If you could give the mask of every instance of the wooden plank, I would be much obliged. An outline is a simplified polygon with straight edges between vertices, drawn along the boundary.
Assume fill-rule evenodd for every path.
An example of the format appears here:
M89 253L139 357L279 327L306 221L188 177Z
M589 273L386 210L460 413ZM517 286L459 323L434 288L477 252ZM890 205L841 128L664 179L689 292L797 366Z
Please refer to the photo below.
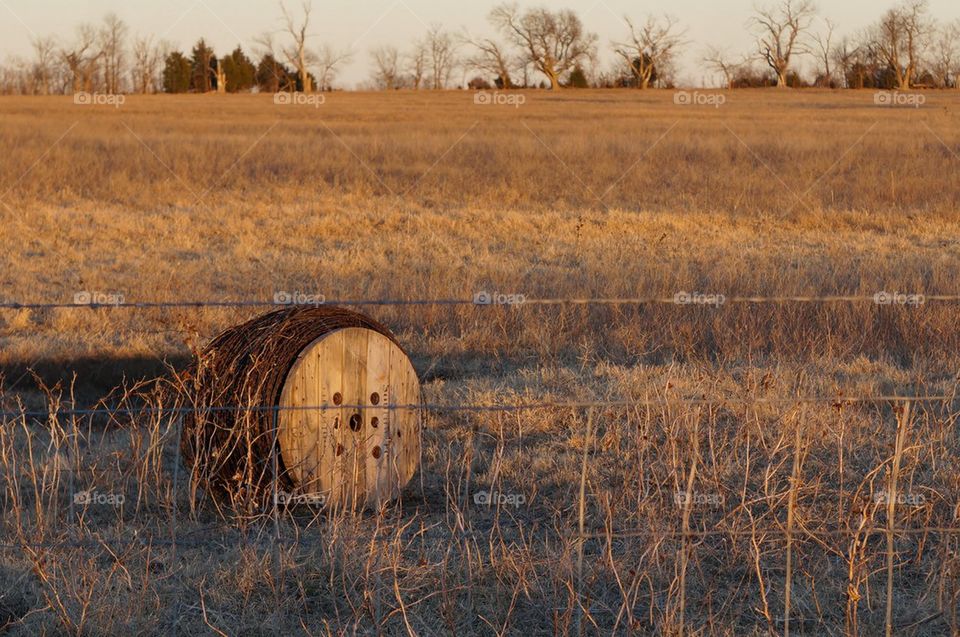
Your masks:
M330 439L331 435L324 420L330 420L329 412L319 410L292 409L279 411L280 442L285 469L300 491L306 493L322 493L330 481L323 482L323 455L332 458ZM324 348L336 348L339 339L328 340L318 339L301 352L291 369L281 394L280 406L299 408L323 405L322 393L323 381L320 368ZM329 367L336 372L341 368L339 364Z
M302 450L305 440L309 441L309 423L305 421L304 414L298 411L282 410L278 413L279 441L280 447L283 451L283 457L284 465L288 475L296 482L301 482L303 478L302 472L303 454ZM307 358L300 354L292 367L291 372L281 394L280 406L297 405L304 401L305 386L303 369L307 363Z
M417 411L405 408L408 404L419 404L419 383L408 357L396 346L391 352L391 366L390 373L392 393L391 399L393 407L400 407L391 410L390 423L390 439L391 457L390 472L398 490L410 480L414 473L419 460L419 434L417 426L419 416Z
M366 401L369 406L365 411L365 421L367 428L365 443L367 502L368 506L377 507L393 498L392 481L389 474L388 450L386 449L384 432L387 411L385 407L389 396L389 374L391 349L396 347L389 339L381 334L370 331L368 339L366 370Z
M345 502L354 507L366 500L366 464L364 438L367 427L363 417L363 410L352 407L344 410L344 419L341 428L343 435L343 470L345 493ZM343 365L343 397L345 405L361 405L366 403L366 366L368 335L369 330L358 328L343 329L344 344Z
M397 432L402 422L402 413L394 409L402 400L401 376L397 372L398 358L401 354L400 350L394 346L390 351L389 381L388 400L390 408L386 416L387 424L385 431L385 444L388 450L388 461L386 466L387 478L392 484L391 490L393 494L398 495L402 484L398 469L398 462L401 455L401 446L402 438L397 438Z
M406 408L401 410L402 456L398 462L398 473L401 484L407 484L415 473L419 462L420 449L419 410ZM420 387L416 373L408 357L398 351L397 370L401 378L402 397L400 403L406 406L420 404Z
M343 332L339 330L324 336L316 348L316 356L318 363L318 404L333 407L320 411L317 434L320 439L316 448L316 462L318 469L317 493L321 494L332 503L338 503L342 498L342 455L338 454L342 441L342 432L343 410L335 407L337 393L342 395L344 346Z
M318 473L318 446L322 439L318 434L321 428L321 414L317 411L309 410L302 410L300 420L303 424L303 434L296 449L301 461L298 467L299 484L301 492L310 493L317 489ZM302 354L303 358L303 367L300 371L301 377L299 381L303 388L300 402L295 406L300 407L314 406L319 403L319 389L318 385L319 363L314 347L308 346Z

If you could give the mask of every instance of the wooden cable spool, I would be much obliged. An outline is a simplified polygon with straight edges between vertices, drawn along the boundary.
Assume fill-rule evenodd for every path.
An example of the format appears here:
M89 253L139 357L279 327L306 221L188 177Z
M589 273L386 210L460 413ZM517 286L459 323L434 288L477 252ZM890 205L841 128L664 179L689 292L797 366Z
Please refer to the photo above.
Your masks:
M235 505L268 502L276 496L279 504L306 503L353 507L378 506L398 497L417 469L420 453L420 384L409 358L386 327L360 314L339 308L323 306L275 311L226 331L211 342L196 364L187 384L191 410L185 419L180 448L196 482L220 501L224 495Z

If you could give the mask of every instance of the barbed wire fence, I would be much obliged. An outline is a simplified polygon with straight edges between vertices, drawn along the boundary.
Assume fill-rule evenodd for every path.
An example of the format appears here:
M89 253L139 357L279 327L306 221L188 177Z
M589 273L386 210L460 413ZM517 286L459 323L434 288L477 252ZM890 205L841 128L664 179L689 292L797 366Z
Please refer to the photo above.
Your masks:
M960 536L960 526L939 525L895 526L896 512L891 510L886 526L839 529L797 529L778 521L759 528L693 528L689 514L691 496L689 484L686 496L676 502L683 513L675 528L645 529L614 529L585 525L582 512L579 527L569 529L581 559L588 542L627 538L658 537L679 541L684 555L695 550L695 544L708 538L763 537L785 539L788 544L802 538L823 542L831 539L845 539L875 535L891 538L913 536ZM436 404L388 405L386 409L419 410L430 413L455 412L481 413L556 410L587 412L589 422L602 410L653 406L754 405L763 404L786 407L807 404L841 404L888 403L897 415L898 431L909 414L910 406L925 403L954 403L957 397L944 395L911 396L877 395L873 396L802 396L790 398L677 398L539 402L493 405L467 404ZM172 496L167 532L127 539L121 538L73 539L71 532L53 541L32 543L8 542L0 544L0 550L52 552L74 549L102 549L105 544L117 549L134 546L168 547L174 557L179 548L198 548L224 546L225 539L221 537L196 538L193 531L182 537L179 526L183 484L180 475L180 461L175 447L170 479ZM115 418L120 415L135 417L159 416L173 419L175 426L169 427L163 445L178 441L185 414L206 410L190 408L134 408L62 409L54 411L30 410L0 412L5 429L14 420L35 419L39 422L64 418L71 420L72 436L79 436L76 418ZM278 496L276 457L280 449L275 444L273 460L273 505L264 521L272 525L273 534L266 535L259 531L259 540L251 544L274 550L277 581L283 578L283 562L279 555L282 546L305 548L322 544L323 537L296 534L292 539L281 533L281 520L288 520L281 511L283 502ZM98 505L96 494L90 499L91 485L78 489L75 476L83 471L78 464L85 459L76 441L61 440L76 455L68 462L74 467L58 469L67 474L70 528L86 530L86 524L77 522L84 516L73 509ZM213 410L240 411L272 411L275 415L286 410L308 411L334 409L363 409L371 406L358 404L255 408L234 405L208 408ZM887 484L886 497L894 508L898 502L895 479ZM594 443L587 428L584 441L585 479L590 448ZM582 491L576 506L585 508L584 498L590 497ZM470 493L463 497L463 508L470 508ZM502 506L487 499L486 508ZM126 470L112 466L111 471L121 474ZM465 529L467 536L481 532ZM61 446L49 450L56 456ZM95 470L103 476L104 468ZM497 485L483 485L494 490ZM279 435L276 427L271 435ZM484 505L473 507L482 511Z
M643 305L656 304L690 306L721 306L728 303L760 304L765 303L855 303L896 306L918 306L930 302L960 303L960 294L931 294L879 291L871 295L857 294L825 295L728 295L718 292L677 292L672 295L648 295L632 297L564 297L538 298L519 293L490 293L479 291L470 298L451 297L414 299L394 298L362 298L324 299L311 302L253 299L224 299L125 301L125 295L115 293L116 301L97 301L95 295L85 302L43 302L0 300L0 309L16 310L99 309L179 309L225 308L248 309L281 308L295 306L340 305L361 307L396 306L507 306L511 307L571 305ZM102 293L107 297L114 293Z
M927 403L951 404L960 401L960 395L875 395L839 396L751 397L698 398L681 397L644 398L613 400L528 402L509 404L423 403L402 405L379 405L375 408L391 411L406 410L426 412L512 413L530 411L557 410L595 413L601 410L661 406L750 405L794 406L814 404L823 404L835 407L870 403L885 404L900 410L907 410L912 405ZM6 429L14 422L35 419L38 423L61 418L71 419L72 437L79 437L76 417L104 417L112 420L118 416L143 417L155 416L171 418L175 424L164 436L164 444L179 441L185 414L207 415L218 412L272 413L275 421L280 412L313 412L372 409L370 404L341 404L333 405L293 406L289 405L263 406L243 406L239 405L171 408L145 406L138 408L108 408L41 410L0 411L0 421ZM58 471L65 473L78 473L83 470L78 468L82 457L73 457L71 464L75 467L58 467ZM960 527L929 527L940 533L960 533ZM702 535L723 534L730 530L691 532ZM180 461L173 463L173 479L178 480ZM903 533L920 532L924 529L897 529ZM56 456L62 449L62 445L48 449ZM279 426L269 430L268 435L278 436ZM0 544L0 548L16 548L19 544ZM110 467L113 472L123 472L119 467ZM71 498L77 493L71 484ZM70 446L69 450L76 451L77 446Z
M358 405L266 406L223 405L200 408L141 406L0 410L3 430L13 432L16 423L25 428L31 419L36 424L68 419L72 433L49 450L58 458L65 442L71 455L68 467L58 466L56 470L67 475L68 529L88 531L77 508L92 506L90 489L78 489L77 475L83 472L78 419L157 418L168 420L161 447L172 446L173 461L167 463L172 496L166 532L132 538L73 539L71 532L52 541L0 543L0 551L55 551L130 546L168 546L175 560L178 548L221 547L225 539L216 537L193 538L194 531L181 535L182 490L187 486L181 475L181 463L177 447L186 415L219 411L273 411L275 424L280 411L363 410L371 405ZM897 463L902 452L901 437L908 426L911 406L938 403L952 408L959 398L952 394L859 394L841 394L780 397L751 396L687 396L629 397L620 399L539 401L487 404L424 402L420 404L379 406L391 410L417 410L424 414L462 413L473 414L498 414L553 410L585 413L583 483L591 460L590 449L597 440L589 425L602 410L678 406L766 405L786 409L803 405L853 406L870 404L890 406L896 416ZM887 525L862 528L826 529L796 528L792 521L793 504L788 505L788 525L778 521L763 528L694 528L690 521L691 485L677 501L682 514L675 528L647 529L615 529L585 524L585 499L590 496L582 489L577 504L580 510L579 525L569 530L575 541L581 565L588 542L618 538L665 537L680 541L685 571L688 557L696 548L696 542L719 537L781 537L789 547L800 536L816 541L861 536L882 535L888 539L888 595L894 584L891 565L895 537L938 535L944 537L960 537L960 526L947 524L896 526L896 513L898 501L895 472L891 472L885 493ZM257 308L287 306L291 304L260 301L175 301L163 302L97 304L0 302L0 309L72 309ZM282 581L283 564L278 552L283 545L307 547L324 541L298 533L291 539L283 535L281 521L286 522L278 495L277 443L273 444L273 503L266 520L273 528L271 536L260 533L259 546L274 549L277 581ZM875 296L852 296L724 297L721 303L871 303L890 306ZM526 299L511 306L576 305L692 304L674 297L640 297L632 299ZM339 305L413 306L422 305L475 306L498 305L470 299L360 299L329 301ZM928 302L960 302L960 295L924 295L920 303L895 301L900 305L916 305ZM792 475L790 488L793 496L802 476ZM582 595L582 565L577 576L578 595ZM462 497L463 509L470 509L469 492ZM108 470L120 474L130 470L113 465ZM485 507L501 508L501 503L488 500ZM789 600L783 618L789 623ZM279 426L273 427L272 436L279 436ZM477 533L472 529L464 529L464 534ZM787 571L793 563L787 557ZM109 471L98 466L95 471Z
M172 310L262 310L329 305L368 308L380 307L389 308L440 307L483 310L488 307L518 310L523 308L578 307L623 307L668 306L716 308L727 305L845 304L854 305L873 304L879 306L914 308L928 303L945 304L960 304L960 294L923 294L879 291L872 295L854 294L828 295L727 295L719 293L678 292L670 296L647 295L632 297L563 297L537 298L518 293L505 294L480 291L467 298L450 297L413 299L395 298L357 298L327 299L323 295L280 292L274 295L274 299L206 299L126 301L126 294L110 292L74 294L82 296L82 300L66 301L36 301L0 299L0 311L50 311L75 310L97 312L105 311ZM129 325L113 325L109 327L122 334L165 336L198 335L194 325L165 326L157 328ZM31 334L56 333L56 328L41 330L39 323L31 329ZM305 303L298 295L314 299Z

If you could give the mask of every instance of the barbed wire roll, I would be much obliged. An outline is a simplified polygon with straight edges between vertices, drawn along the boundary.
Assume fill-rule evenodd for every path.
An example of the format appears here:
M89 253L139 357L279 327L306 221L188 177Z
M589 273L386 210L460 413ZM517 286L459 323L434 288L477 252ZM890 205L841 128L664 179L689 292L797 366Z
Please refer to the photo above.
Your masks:
M180 450L196 486L203 489L219 504L247 510L268 504L278 494L314 494L316 501L363 502L370 496L367 480L352 479L345 460L380 463L390 458L387 425L391 416L383 416L384 423L364 409L348 408L355 405L369 405L370 411L388 406L368 404L392 390L364 382L368 364L367 350L376 344L396 351L392 358L405 360L415 380L412 365L388 328L367 316L336 306L297 307L271 312L222 332L206 347L181 383L181 399L190 409L184 416ZM377 500L397 494L395 488L374 495ZM328 409L297 410L297 406L316 407L321 404ZM419 403L419 382L413 395ZM419 456L419 436L414 436L416 449ZM371 354L371 369L379 356ZM273 483L275 462L278 482Z

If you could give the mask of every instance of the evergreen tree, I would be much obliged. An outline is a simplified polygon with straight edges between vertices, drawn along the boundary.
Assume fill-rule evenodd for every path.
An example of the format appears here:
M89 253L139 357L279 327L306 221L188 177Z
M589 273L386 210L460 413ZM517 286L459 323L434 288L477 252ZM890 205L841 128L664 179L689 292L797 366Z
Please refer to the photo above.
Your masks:
M249 90L256 82L257 68L245 54L239 45L231 54L223 58L220 63L226 78L227 92L237 92Z
M207 46L203 38L193 48L190 62L191 64L191 77L190 81L191 89L196 92L205 93L215 89L216 87L216 79L217 59L212 48Z
M184 93L189 91L191 82L191 62L185 55L177 50L166 57L163 73L163 90L168 93Z
M583 69L578 64L571 72L568 79L567 86L573 88L589 88L589 82Z
M256 71L255 81L261 92L270 93L276 93L282 91L292 91L296 89L297 83L296 74L288 69L271 54L266 54L260 61Z

